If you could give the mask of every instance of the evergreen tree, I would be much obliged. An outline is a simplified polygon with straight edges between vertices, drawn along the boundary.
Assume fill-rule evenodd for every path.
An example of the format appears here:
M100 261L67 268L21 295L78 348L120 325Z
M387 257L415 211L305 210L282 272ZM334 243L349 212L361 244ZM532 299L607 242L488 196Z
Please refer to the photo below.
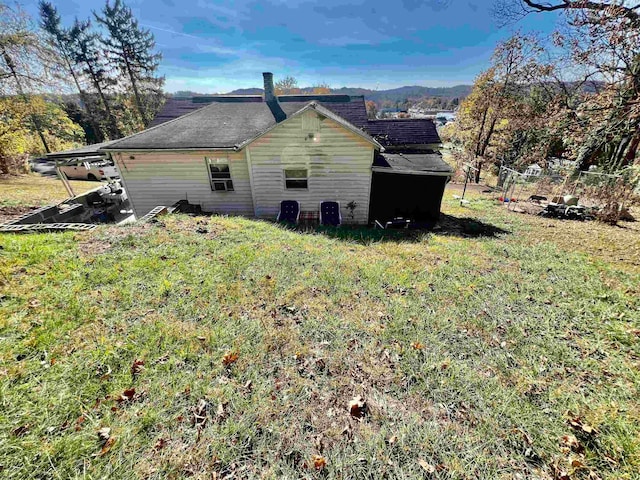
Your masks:
M95 141L99 142L104 140L101 130L98 126L98 122L96 118L96 112L91 108L92 104L89 100L87 93L81 86L81 79L76 69L76 62L72 54L73 47L71 37L68 29L64 28L61 23L61 19L56 8L49 2L41 0L39 5L41 20L40 25L48 37L48 42L53 49L59 53L62 64L63 71L70 76L79 94L82 107L86 115L88 130Z
M132 89L137 112L144 126L150 124L164 82L164 78L156 76L161 54L154 52L155 42L153 34L148 30L140 27L130 8L120 0L115 0L112 6L108 0L102 11L102 16L94 12L95 19L106 27L108 35L102 39L108 53L113 59L118 68L127 79Z
M76 19L68 35L72 40L70 46L74 61L81 66L83 72L87 77L98 96L99 100L104 111L110 138L118 138L122 136L117 120L113 112L107 92L115 83L109 73L109 67L101 50L101 43L99 34L91 30L91 20L81 21Z

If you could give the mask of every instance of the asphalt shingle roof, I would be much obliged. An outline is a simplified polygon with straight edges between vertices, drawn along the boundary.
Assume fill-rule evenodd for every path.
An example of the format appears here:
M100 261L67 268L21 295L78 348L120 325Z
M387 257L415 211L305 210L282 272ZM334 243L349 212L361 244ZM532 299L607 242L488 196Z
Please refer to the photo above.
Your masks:
M391 119L389 120L370 120L366 127L367 132L384 146L418 145L421 144L435 144L442 143L436 129L434 122L428 119Z
M276 124L273 114L265 102L213 102L205 106L168 122L163 123L144 131L117 141L108 146L109 149L163 149L232 148L252 138L256 137ZM302 109L309 103L293 102L280 104L286 114L290 115Z
M307 103L311 101L316 101L320 104L359 128L366 126L367 122L367 114L363 96L335 95L282 95L277 97L280 103ZM263 103L263 97L258 95L244 96L221 96L201 96L190 98L169 98L151 123L150 127L156 126L213 103L231 102L236 103Z
M375 167L389 168L395 171L431 172L446 173L452 173L453 169L443 160L441 155L436 153L419 153L421 154L400 153L396 154L376 152L373 165Z
M142 132L110 143L105 149L179 149L232 148L258 136L276 124L274 114L261 96L222 96L193 97L189 99L170 98L153 121L150 128ZM441 143L433 121L421 119L383 120L368 120L363 96L335 95L283 95L278 97L279 104L285 115L289 116L300 110L313 101L368 134L385 147Z

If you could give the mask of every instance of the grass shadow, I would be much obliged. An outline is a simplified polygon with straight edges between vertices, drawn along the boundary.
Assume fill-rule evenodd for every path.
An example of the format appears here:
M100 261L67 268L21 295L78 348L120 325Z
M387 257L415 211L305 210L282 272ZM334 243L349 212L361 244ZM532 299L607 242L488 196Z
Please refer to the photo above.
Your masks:
M340 240L365 244L369 244L377 242L421 242L425 236L433 233L441 235L454 236L465 238L494 237L505 234L512 233L499 227L468 217L459 218L442 213L439 221L433 228L407 229L378 229L369 227L344 225L340 227L314 226L288 226L293 230L303 234L319 234Z
M495 237L499 235L509 234L512 232L496 226L470 217L455 217L450 215L442 214L437 226L433 230L435 233L452 236L456 236L464 238L491 237Z

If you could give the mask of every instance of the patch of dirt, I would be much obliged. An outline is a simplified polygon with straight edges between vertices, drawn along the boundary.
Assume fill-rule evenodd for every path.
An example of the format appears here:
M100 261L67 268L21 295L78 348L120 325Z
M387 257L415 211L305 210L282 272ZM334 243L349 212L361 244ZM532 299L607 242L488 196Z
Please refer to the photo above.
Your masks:
M490 187L486 185L482 184L468 183L466 188L466 192L482 193L489 194L498 193L495 191ZM459 192L461 193L464 189L464 182L451 182L446 186L447 190L452 191L457 193Z
M111 248L111 243L103 240L97 239L90 239L80 243L78 247L80 251L83 256L91 256L105 253L107 251Z
M516 202L513 205L505 204L505 207L510 210L517 213L524 213L532 215L537 215L544 210L545 206L539 203L526 201Z
M144 223L139 223L115 226L113 226L106 231L104 236L111 242L116 242L130 235L135 236L145 236L155 225L149 221Z
M40 207L34 206L4 206L0 208L0 224L7 222L19 216L29 212L35 210Z

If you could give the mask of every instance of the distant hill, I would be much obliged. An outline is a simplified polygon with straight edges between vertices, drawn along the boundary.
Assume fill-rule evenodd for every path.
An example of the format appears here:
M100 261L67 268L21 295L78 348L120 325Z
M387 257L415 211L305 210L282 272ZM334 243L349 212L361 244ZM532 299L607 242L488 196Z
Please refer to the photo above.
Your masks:
M354 87L344 87L330 90L335 94L358 95L364 95L366 100L372 100L381 105L385 101L393 103L402 102L406 100L417 100L426 97L431 97L452 99L455 98L462 99L469 95L472 89L472 85L458 85L450 87L438 87L406 86L385 90L376 90ZM248 88L234 90L228 93L240 95L262 94L264 89L256 88ZM313 88L310 87L301 89L303 93L310 93Z

